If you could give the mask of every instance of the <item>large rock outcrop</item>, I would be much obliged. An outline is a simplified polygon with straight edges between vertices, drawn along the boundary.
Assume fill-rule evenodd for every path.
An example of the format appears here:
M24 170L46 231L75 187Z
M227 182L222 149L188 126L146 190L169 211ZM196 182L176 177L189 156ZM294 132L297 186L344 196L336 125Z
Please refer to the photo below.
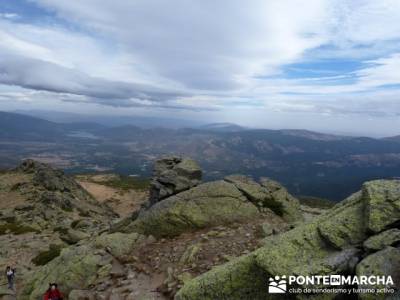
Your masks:
M371 252L376 251L384 249L385 247L400 244L400 229L394 228L382 232L367 239L363 244L363 245L366 250L373 251Z
M214 181L216 182L205 183L189 190L163 200L154 205L149 209L141 212L135 221L130 224L123 230L127 232L138 232L146 234L150 234L157 237L168 236L175 236L186 231L194 230L226 223L239 222L259 217L260 213L256 206L249 202L245 196L233 185L224 181Z
M383 180L379 181L375 181L374 184L363 185L363 197L366 199L367 205L366 209L368 213L367 224L366 223L368 229L374 232L381 232L386 226L398 221L400 212L400 188L399 181L395 180L391 181L386 181Z
M185 232L219 225L245 221L263 217L264 213L272 211L289 223L301 221L302 217L298 201L293 197L281 186L276 184L273 189L264 186L247 177L236 175L221 180L205 183L165 199L155 204L148 209L141 210L133 220L125 220L116 227L116 231L131 232L137 232L145 234L150 234L156 237L172 237Z
M19 204L8 208L0 213L0 223L4 220L25 226L29 226L38 231L49 229L57 229L60 231L65 231L71 228L71 224L80 220L86 220L89 225L87 229L91 227L94 231L109 226L108 221L117 216L107 205L99 203L88 193L72 178L66 175L60 170L54 169L48 165L43 163L28 159L23 162L19 167L5 175L14 179L10 180L5 179L3 183L5 186L1 192L5 194L12 194L20 199ZM12 220L6 216L13 215Z
M123 220L113 227L113 231L132 232L137 232L145 234L150 234L156 237L170 237L178 235L186 231L198 230L203 228L261 218L267 213L273 212L288 223L295 223L303 220L299 201L288 193L286 189L278 183L266 178L262 178L259 183L248 177L240 175L232 175L220 180L197 185L201 177L201 171L196 163L189 159L166 158L156 162L152 184L150 198L151 205L135 213L129 218Z
M50 282L57 282L67 296L72 290L83 290L87 289L92 285L100 283L112 273L112 269L116 267L123 269L123 264L131 257L135 254L135 250L144 245L147 241L146 237L135 233L129 234L116 233L112 234L103 234L88 241L71 246L62 250L60 255L44 266L32 273L29 273L24 276L24 287L19 297L22 300L35 300L40 299Z
M378 180L365 183L361 191L353 195L324 214L318 217L310 223L306 223L278 236L265 239L265 246L246 256L212 270L186 283L176 296L176 300L217 299L275 299L273 295L267 293L266 289L268 277L278 275L323 275L338 274L369 275L374 273L398 278L399 249L390 247L371 254L372 248L362 249L363 242L372 235L389 229L400 228L400 212L397 208L400 203L400 180ZM365 294L361 297L367 299L384 299L386 294ZM375 210L379 206L380 210L388 214L389 218L384 218ZM324 294L325 299L333 299L335 295ZM400 281L396 280L394 288L400 289Z
M268 178L261 178L259 184L249 177L241 175L226 176L225 181L229 182L236 186L249 200L261 210L266 209L264 208L270 209L285 220L290 223L298 222L303 220L300 208L300 203L296 198L289 194L287 190L281 185L279 183Z
M357 276L384 276L391 275L393 281L399 289L400 285L400 249L392 247L386 247L386 248L368 256L361 261L357 266L356 271ZM374 285L366 284L360 284L359 288L368 289L374 288L378 289L382 289L386 287L390 287L383 284ZM383 298L383 296L380 297L375 294L361 294L359 297L362 299L371 300ZM400 296L400 292L398 289L398 296Z
M200 167L194 160L187 158L183 158L175 156L161 158L154 163L153 176L150 186L149 207L166 198L191 188L199 184L202 178L202 172Z

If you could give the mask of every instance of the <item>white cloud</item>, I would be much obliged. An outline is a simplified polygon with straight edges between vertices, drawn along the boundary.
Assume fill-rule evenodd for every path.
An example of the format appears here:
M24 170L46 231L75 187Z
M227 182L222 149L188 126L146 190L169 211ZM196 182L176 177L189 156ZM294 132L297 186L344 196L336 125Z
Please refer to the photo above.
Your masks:
M356 72L360 79L359 85L366 88L369 87L376 87L388 85L400 85L400 53L395 53L388 57L381 58L371 61L367 61L372 66L359 70L361 71Z
M20 16L17 14L13 13L9 13L5 12L7 13L0 13L0 19L7 19L14 20L19 18Z
M386 85L400 84L399 72L400 60L398 43L400 36L400 2L396 0L300 0L282 0L278 1L254 0L244 2L239 0L200 0L176 1L145 0L127 1L123 0L103 1L33 0L40 6L51 11L74 26L69 27L56 23L25 24L13 18L0 17L0 55L8 60L0 60L0 81L4 84L19 86L52 94L69 95L57 98L69 102L91 102L115 106L158 107L224 110L228 107L263 107L274 111L336 113L361 113L370 114L380 105L398 112L400 108L394 104L396 90L378 95L375 90ZM336 76L296 79L286 78L281 68L291 63L333 58L358 59L364 63L361 69ZM379 95L379 102L371 101L367 109L364 99Z
M61 16L68 19L72 18L87 28L101 32L111 37L144 66L146 72L159 75L182 84L188 88L208 90L229 90L242 87L253 76L260 74L275 74L280 66L298 60L304 51L320 45L325 41L324 23L326 18L326 1L269 1L257 0L244 3L238 0L220 1L135 1L85 1L44 1L37 2L55 10ZM301 13L292 6L302 6Z

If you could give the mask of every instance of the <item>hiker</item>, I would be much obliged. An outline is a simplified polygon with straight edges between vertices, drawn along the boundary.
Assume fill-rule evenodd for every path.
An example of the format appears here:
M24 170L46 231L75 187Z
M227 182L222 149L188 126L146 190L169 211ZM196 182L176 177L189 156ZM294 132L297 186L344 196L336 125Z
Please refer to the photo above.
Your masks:
M60 291L59 291L56 283L51 283L50 285L49 283L49 288L46 292L44 296L44 300L62 300L63 298L63 297Z
M15 269L13 269L9 266L7 266L5 274L6 274L8 285L8 289L14 290L14 281L15 273Z

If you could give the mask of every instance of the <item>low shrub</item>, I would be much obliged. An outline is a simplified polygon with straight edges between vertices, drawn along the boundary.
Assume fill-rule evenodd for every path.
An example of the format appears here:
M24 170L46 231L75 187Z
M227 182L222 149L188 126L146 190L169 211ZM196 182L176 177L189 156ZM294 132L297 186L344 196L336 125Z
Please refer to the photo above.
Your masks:
M17 235L18 235L31 232L38 232L37 230L30 226L18 223L3 223L5 224L0 224L0 235L6 234L7 233L11 233Z
M45 265L52 260L60 255L62 248L63 250L63 245L60 245L52 244L49 246L49 250L41 252L35 257L32 259L32 263L36 265L37 266L41 266Z

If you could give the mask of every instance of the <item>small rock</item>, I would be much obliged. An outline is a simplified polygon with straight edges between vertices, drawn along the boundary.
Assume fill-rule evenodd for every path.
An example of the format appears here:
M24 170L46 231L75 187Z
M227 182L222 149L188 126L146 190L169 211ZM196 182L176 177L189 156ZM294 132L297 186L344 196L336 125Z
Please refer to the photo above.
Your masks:
M376 285L360 285L357 287L366 289L369 288L373 288L378 289L387 287L388 288L400 289L400 249L392 247L388 247L368 256L359 263L356 268L356 276L374 276L378 275L391 276L395 286L386 286L382 284ZM384 295L378 298L376 294L359 294L359 299L369 299L373 300L378 299L384 299Z
M363 243L364 248L367 250L371 251L375 251L380 250L386 247L394 244L398 242L400 242L400 229L395 228L380 233L369 238Z
M196 245L192 245L187 248L184 253L180 259L179 263L183 265L187 264L190 264L196 261L196 256L201 249L201 247L200 246L195 244Z

